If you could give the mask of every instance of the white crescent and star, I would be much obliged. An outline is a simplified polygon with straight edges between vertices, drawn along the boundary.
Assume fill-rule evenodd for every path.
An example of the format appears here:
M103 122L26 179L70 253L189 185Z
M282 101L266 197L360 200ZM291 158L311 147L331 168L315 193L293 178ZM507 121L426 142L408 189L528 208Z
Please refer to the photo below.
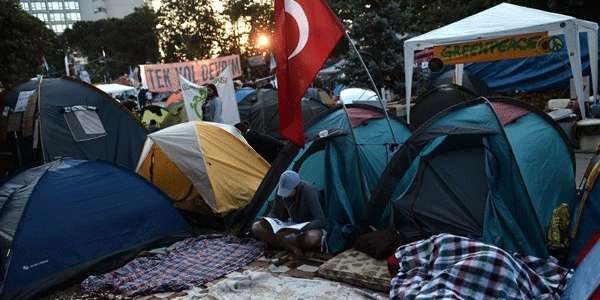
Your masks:
M285 12L289 14L296 22L298 27L299 35L298 41L295 48L289 56L288 59L289 60L296 56L303 50L307 43L309 38L309 23L306 15L303 8L297 1L293 0L284 0L284 8Z

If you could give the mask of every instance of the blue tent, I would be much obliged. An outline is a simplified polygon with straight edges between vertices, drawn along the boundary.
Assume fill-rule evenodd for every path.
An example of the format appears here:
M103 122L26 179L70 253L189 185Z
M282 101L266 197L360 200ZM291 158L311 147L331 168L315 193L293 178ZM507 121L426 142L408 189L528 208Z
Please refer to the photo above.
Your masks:
M242 232L247 233L252 223L266 213L275 195L275 187L282 172L288 169L292 169L298 172L303 180L310 182L320 191L323 209L329 221L327 242L330 252L337 252L344 249L348 237L356 231L370 195L381 173L391 157L394 148L405 141L411 133L402 120L391 118L391 124L397 140L392 139L391 129L381 110L371 106L354 104L348 106L348 117L341 107L332 108L305 129L306 145L301 149L290 143L273 163L271 168L248 206L245 219L248 223L242 226Z
M242 101L248 96L254 93L256 90L252 88L246 87L240 89L237 92L236 90L235 96L237 103L241 102Z
M477 238L508 250L547 258L546 236L553 212L562 202L572 206L576 196L574 180L574 155L566 137L560 128L545 114L522 102L510 99L490 99L481 98L455 105L441 112L420 126L394 155L383 173L367 209L367 224L376 226L379 220L389 216L389 211L394 207L394 220L396 227L406 238L417 239L440 233L449 233Z
M0 298L5 299L28 299L54 286L79 277L89 272L103 272L130 258L143 248L175 237L190 234L188 225L166 196L138 175L103 162L72 160L58 160L24 172L4 184L0 189L0 244L3 274Z
M596 242L592 249L589 251L581 263L580 263L572 277L569 281L561 298L561 300L567 300L596 299L600 294L600 274L598 267L600 264L600 242Z
M591 160L584 176L585 182L580 198L574 210L571 227L571 241L569 257L569 263L572 264L584 246L592 237L595 233L600 231L600 186L599 182L600 174L600 157L597 153Z

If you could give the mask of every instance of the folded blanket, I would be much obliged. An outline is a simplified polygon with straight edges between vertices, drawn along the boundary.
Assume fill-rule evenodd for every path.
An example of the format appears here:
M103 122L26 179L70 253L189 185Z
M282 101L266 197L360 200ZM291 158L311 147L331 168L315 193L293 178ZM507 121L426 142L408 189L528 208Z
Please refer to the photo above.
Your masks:
M389 291L391 278L388 272L387 266L385 260L377 260L355 249L350 249L339 254L320 266L318 273L321 277L337 281L348 283L357 286L385 292Z
M212 281L237 270L252 262L262 255L263 250L262 243L250 239L242 240L232 236L218 237L202 236L197 238L187 239L178 243L171 247L167 254L163 254L147 257L138 257L122 267L111 272L98 276L90 276L82 282L82 288L89 293L105 293L121 295L128 297L146 295L160 292L185 290Z
M512 256L502 249L466 238L447 234L440 234L425 240L418 241L398 248L396 252L396 256L399 262L399 272L391 281L390 299L438 299L443 298L464 299L558 299L573 271L558 266L557 260L551 257L547 260L516 254Z

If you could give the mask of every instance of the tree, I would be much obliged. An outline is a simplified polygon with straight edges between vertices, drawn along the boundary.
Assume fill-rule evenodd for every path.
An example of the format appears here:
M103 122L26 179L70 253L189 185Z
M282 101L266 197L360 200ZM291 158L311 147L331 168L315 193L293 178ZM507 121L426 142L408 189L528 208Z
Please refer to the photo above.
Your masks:
M21 80L30 78L38 74L43 73L42 64L42 57L45 57L47 61L52 67L60 58L57 36L38 19L28 14L19 7L18 1L8 0L0 1L0 86L7 87ZM55 69L51 67L51 72Z
M164 60L168 62L172 62L201 59L209 57L218 53L219 38L223 32L223 24L218 15L211 6L212 1L208 0L163 0L163 1L158 13L158 30L159 40Z
M400 91L403 75L402 41L400 37L402 33L404 8L398 1L373 1L359 0L349 1L332 1L332 6L349 30L350 34L376 83L380 87L386 86L396 91ZM343 83L354 86L373 89L368 76L355 52L350 48L344 56L347 62L341 67L345 75ZM348 43L348 39L343 39L340 43Z
M129 67L148 62L155 62L159 60L158 41L156 29L157 21L156 14L146 6L135 10L135 12L126 16L122 19L106 19L95 21L76 22L71 29L67 29L61 37L66 48L83 56L87 57L89 63L86 68L94 81L102 80L105 75L114 78L127 72Z
M230 33L222 37L220 48L223 54L234 53L239 54L244 57L259 55L265 52L269 52L269 49L261 48L257 46L257 40L260 35L264 35L268 37L272 36L274 32L274 5L272 0L264 1L228 0L224 2L223 17L227 20L231 27Z

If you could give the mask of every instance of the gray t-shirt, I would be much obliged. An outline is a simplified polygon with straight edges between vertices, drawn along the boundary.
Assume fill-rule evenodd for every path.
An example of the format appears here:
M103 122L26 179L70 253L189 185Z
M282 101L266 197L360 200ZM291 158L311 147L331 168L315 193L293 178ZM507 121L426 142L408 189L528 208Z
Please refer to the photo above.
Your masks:
M302 181L298 189L294 195L286 198L278 197L274 200L273 207L267 216L285 221L290 220L295 223L311 222L303 230L319 229L323 229L327 227L327 220L325 216L319 200L319 193L309 182Z

